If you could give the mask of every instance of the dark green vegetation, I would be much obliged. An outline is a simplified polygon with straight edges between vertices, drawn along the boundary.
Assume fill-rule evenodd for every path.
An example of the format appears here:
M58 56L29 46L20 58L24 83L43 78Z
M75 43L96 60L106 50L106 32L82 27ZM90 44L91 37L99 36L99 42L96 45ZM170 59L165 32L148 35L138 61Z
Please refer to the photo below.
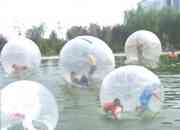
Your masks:
M65 39L61 38L58 38L56 31L53 30L48 37L45 38L44 35L46 31L44 23L38 26L34 26L26 31L26 36L36 42L39 47L40 47L43 56L57 55L64 44L69 40L77 36L82 35L90 35L98 37L106 42L110 47L113 51L114 53L123 52L124 50L124 45L126 40L129 35L136 31L141 29L145 29L154 32L160 39L162 43L163 50L167 51L168 50L173 48L174 49L179 50L180 48L180 12L178 12L172 9L152 10L144 10L140 7L136 10L132 10L125 12L124 19L124 23L120 25L108 26L102 26L93 23L88 26L74 26L68 29L66 34L66 38ZM0 40L0 49L1 49L5 42L1 35Z
M160 65L158 69L158 71L167 71L167 70L172 73L176 72L174 73L180 72L180 55L178 54L176 59L170 59L166 56L168 55L161 55L160 60Z

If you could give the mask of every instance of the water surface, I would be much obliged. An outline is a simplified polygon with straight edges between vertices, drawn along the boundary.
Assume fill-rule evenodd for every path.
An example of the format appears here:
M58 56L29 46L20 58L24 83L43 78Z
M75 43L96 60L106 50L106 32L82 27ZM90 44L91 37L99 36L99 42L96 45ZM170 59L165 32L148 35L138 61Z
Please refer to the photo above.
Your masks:
M37 81L41 83L47 87L54 95L58 103L59 110L59 114L60 118L56 130L136 130L134 129L141 130L150 130L154 129L163 130L180 130L180 74L173 72L167 70L162 72L154 71L160 78L164 87L164 104L161 112L157 118L149 120L149 119L145 120L141 120L137 119L131 120L130 119L119 121L114 121L106 117L103 113L100 107L99 101L97 100L97 96L99 93L97 88L87 90L83 89L73 88L68 88L63 82L61 78L61 71L59 66L57 60L46 60L48 61L43 61L43 63L38 71L31 76L26 77L25 79ZM0 87L2 88L6 85L17 80L12 78L7 77L0 65Z

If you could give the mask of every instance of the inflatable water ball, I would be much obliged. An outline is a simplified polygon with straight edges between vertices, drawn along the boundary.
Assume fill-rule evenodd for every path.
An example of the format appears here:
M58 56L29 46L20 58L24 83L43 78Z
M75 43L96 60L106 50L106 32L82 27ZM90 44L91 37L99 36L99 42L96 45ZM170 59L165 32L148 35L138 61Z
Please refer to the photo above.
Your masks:
M100 98L101 106L104 107L105 102L114 101L117 97L120 101L123 108L123 113L142 113L146 112L151 115L150 116L160 112L162 97L161 87L162 87L161 83L158 77L152 72L145 68L141 66L131 65L126 65L128 66L121 67L113 71L104 78L102 85L100 89Z
M18 36L18 34L14 29L10 28L3 28L5 29L1 28L0 33L0 35L4 37L7 41L10 40L10 39Z
M161 53L161 43L158 37L153 33L149 31L144 30L140 30L135 32L129 36L125 44L125 51L127 60L125 61L127 65L128 64L133 64L142 65L153 68L156 68L158 64L160 55Z
M1 127L3 130L7 130L7 129L17 125L22 124L24 128L27 128L28 130L32 130L36 129L34 124L42 124L40 125L35 125L41 128L42 127L47 126L44 128L48 128L48 130L53 130L56 126L58 119L58 110L56 102L54 96L42 85L36 82L30 81L22 80L20 81L14 82L10 84L1 90L1 110L0 108L1 114Z
M1 59L2 65L5 71L6 72L11 75L12 74L19 74L33 69L39 66L40 64L41 58L41 54L39 49L37 45L32 41L26 38L21 36L17 36L16 38L13 38L8 41L3 48L1 54Z
M63 72L63 76L65 80L66 81L71 84L72 83L79 87L86 86L95 82L101 81L105 76L107 74L113 70L115 65L114 55L113 55L112 51L106 44L106 43L99 39L95 37L91 36L79 36L75 38L66 43L64 47L62 49L60 53L60 64L62 68Z

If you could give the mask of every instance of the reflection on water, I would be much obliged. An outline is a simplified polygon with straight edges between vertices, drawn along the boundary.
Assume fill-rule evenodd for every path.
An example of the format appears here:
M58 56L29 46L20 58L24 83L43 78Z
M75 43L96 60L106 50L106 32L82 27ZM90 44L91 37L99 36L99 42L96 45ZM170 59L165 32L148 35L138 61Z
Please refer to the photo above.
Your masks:
M134 120L129 119L120 121L113 121L105 116L101 110L97 95L99 95L98 88L90 89L89 90L76 88L70 88L65 85L61 79L60 72L57 61L51 61L44 61L40 69L30 77L26 78L28 79L37 81L43 84L48 87L50 91L54 94L59 105L59 111L60 117L58 125L56 130L120 130L118 129L125 130L132 130L136 129L141 130L150 130L154 129L163 130L179 130L180 128L180 86L180 74L175 74L168 72L156 72L159 76L164 86L164 96L165 94L163 109L157 118L151 119L153 120L147 119L142 120L138 119ZM0 66L0 86L1 88L11 82L15 80L7 77Z

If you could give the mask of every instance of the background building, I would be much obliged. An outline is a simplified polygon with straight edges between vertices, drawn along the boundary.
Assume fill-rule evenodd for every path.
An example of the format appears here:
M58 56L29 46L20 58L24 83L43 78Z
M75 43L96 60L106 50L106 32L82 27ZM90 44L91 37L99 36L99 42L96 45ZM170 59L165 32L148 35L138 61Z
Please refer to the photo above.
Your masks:
M143 1L139 2L139 6L140 6L147 9L161 9L167 7L173 8L180 11L180 0L141 0Z

